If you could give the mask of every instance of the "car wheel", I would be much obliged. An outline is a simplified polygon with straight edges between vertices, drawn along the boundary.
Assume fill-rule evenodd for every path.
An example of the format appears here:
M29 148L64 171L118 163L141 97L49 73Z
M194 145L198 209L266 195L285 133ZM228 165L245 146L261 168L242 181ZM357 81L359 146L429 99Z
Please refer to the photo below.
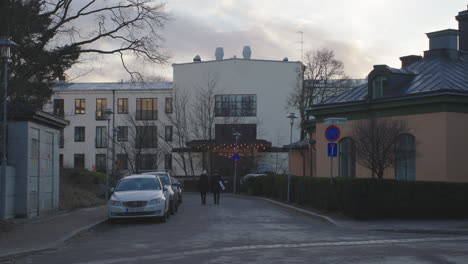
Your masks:
M175 205L174 201L170 201L170 214L173 215L175 214Z

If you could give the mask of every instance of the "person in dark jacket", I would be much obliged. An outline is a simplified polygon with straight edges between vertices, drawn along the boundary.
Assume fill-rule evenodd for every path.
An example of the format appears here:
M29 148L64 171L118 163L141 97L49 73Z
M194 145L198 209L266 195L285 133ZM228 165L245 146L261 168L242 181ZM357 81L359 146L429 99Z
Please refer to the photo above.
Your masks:
M213 193L214 197L214 204L219 204L220 196L220 194L223 188L221 187L223 186L222 179L218 172L215 172L212 177L211 182L211 189Z
M209 190L209 180L206 171L204 170L200 176L198 183L198 187L201 197L202 205L205 205L206 203L206 194Z

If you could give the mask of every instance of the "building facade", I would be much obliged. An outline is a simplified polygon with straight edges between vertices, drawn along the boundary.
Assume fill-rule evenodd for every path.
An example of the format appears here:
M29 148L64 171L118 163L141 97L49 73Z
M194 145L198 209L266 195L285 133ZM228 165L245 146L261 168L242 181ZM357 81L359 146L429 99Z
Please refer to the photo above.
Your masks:
M173 110L172 83L59 83L53 87L54 93L50 101L45 107L45 111L58 115L69 121L70 125L63 129L60 144L60 166L68 168L82 168L104 172L107 166L111 172L124 174L143 170L166 169L172 169L171 143L173 139L173 127L168 124Z
M201 164L195 169L195 174L199 174L202 169L215 170L221 170L222 174L229 176L233 174L234 163L231 156L235 153L240 154L237 170L238 175L254 172L260 167L276 172L286 172L288 168L287 151L282 146L289 143L290 131L289 119L286 118L290 110L287 100L294 89L302 84L302 63L285 60L259 60L250 58L250 48L246 47L243 53L245 57L225 59L218 55L216 60L202 61L199 56L195 57L193 62L187 63L173 64L174 92L176 97L184 97L188 98L187 106L194 122L211 123L207 127L209 131L199 131L189 143L189 149L181 149L176 151L195 152ZM298 129L294 126L293 133L293 141L298 139ZM204 114L206 118L204 122L200 119ZM198 129L204 125L197 123ZM205 103L205 107L201 106L201 102ZM212 105L213 109L209 109L208 105ZM203 113L202 109L208 110Z

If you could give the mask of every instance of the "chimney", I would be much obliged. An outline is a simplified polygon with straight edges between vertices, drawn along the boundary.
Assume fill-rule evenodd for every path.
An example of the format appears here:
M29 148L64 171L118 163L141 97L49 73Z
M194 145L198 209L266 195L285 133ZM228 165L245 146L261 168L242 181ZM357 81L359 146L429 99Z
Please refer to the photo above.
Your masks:
M459 28L458 26L459 32L459 50L462 51L468 51L468 7L467 5L467 10L461 11L459 13L457 17L456 15L456 19L459 23Z
M223 60L224 55L224 51L222 47L217 47L215 51L215 54L216 60Z
M243 58L249 60L251 59L251 50L250 46L244 46L243 48L242 55L243 53Z
M426 33L429 39L429 50L441 49L445 49L458 50L458 46L457 39L459 33L457 30L451 29L445 29L447 30L435 31L437 32Z
M400 57L402 64L401 68L407 67L408 66L422 59L422 56L414 55L410 55L406 56Z

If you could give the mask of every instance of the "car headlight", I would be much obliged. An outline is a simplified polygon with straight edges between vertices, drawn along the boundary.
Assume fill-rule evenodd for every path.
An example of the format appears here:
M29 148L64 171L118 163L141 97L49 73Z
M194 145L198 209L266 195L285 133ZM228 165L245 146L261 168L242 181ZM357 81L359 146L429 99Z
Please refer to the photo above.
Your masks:
M110 200L109 203L111 206L121 206L122 204L120 201L116 200Z
M157 205L162 203L163 201L163 199L161 198L155 198L157 199L150 200L148 204L151 205Z

